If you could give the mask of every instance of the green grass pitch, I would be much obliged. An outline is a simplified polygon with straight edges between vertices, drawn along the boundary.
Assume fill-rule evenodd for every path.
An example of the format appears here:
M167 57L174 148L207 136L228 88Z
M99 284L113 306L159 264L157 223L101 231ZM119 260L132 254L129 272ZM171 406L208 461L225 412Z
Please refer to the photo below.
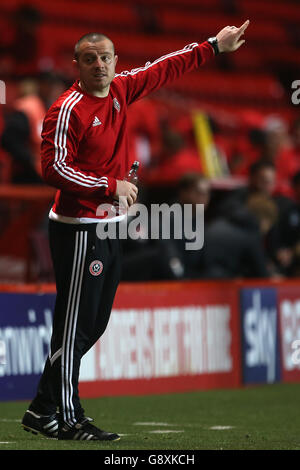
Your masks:
M103 450L107 451L126 450L203 450L300 450L300 420L299 416L300 384L277 384L232 390L215 390L173 394L144 396L110 397L82 400L86 415L93 417L96 425L106 430L122 434L121 441L110 443L57 441L34 435L23 430L20 424L20 420L28 404L27 402L0 402L0 450Z

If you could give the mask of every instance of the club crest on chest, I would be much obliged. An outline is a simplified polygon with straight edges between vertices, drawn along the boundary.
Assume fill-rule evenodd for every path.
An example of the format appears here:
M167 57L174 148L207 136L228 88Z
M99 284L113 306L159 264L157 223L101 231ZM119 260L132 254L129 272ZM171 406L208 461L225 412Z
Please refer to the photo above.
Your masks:
M117 99L118 98L114 98L113 101L113 105L115 109L119 112L120 112L120 104Z

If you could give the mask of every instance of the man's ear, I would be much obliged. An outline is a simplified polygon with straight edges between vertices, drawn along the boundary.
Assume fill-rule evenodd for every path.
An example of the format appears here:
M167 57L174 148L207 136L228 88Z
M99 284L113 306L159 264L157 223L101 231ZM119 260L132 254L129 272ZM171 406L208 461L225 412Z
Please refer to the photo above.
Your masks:
M78 61L76 59L73 59L72 62L73 67L76 69L77 72L79 68Z
M115 63L115 67L118 61L118 57L116 54L114 57Z

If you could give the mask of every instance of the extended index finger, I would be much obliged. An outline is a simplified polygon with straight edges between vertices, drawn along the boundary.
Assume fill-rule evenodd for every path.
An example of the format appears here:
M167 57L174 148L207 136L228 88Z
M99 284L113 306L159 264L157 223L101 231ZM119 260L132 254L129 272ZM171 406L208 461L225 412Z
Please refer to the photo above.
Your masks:
M239 34L243 34L244 32L247 28L250 22L251 21L247 20L238 28Z

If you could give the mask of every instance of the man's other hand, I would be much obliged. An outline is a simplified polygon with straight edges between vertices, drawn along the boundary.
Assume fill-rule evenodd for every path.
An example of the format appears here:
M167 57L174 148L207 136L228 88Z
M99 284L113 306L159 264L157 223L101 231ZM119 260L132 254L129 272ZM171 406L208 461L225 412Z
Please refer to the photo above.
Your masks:
M133 184L127 181L123 180L117 180L116 192L114 198L118 200L119 199L126 207L127 208L131 206L136 201L138 192L138 188Z

